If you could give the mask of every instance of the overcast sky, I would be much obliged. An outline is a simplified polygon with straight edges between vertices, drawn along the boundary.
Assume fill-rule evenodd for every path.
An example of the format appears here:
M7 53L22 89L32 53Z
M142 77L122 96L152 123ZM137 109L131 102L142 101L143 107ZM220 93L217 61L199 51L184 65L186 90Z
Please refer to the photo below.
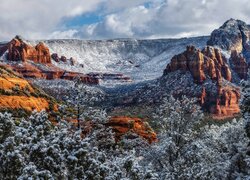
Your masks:
M75 38L90 39L125 38L170 38L206 35L210 34L213 29L217 28L230 18L240 19L250 24L250 5L249 0L1 0L0 7L0 40L9 40L18 34L27 39Z

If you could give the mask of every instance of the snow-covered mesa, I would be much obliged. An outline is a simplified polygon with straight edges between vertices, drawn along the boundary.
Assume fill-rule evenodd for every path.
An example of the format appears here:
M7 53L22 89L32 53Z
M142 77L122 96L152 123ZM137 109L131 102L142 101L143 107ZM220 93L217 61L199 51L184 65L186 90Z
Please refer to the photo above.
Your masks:
M148 40L122 39L112 40L45 40L46 45L50 48L51 53L56 53L60 56L65 56L68 58L72 57L77 60L77 66L70 66L69 64L53 62L56 65L63 69L85 73L95 72L108 73L121 73L131 78L133 82L138 82L146 80L151 80L160 77L162 74L164 69L174 55L184 51L187 45L194 45L199 48L205 47L208 37L196 37L194 38L170 39ZM36 43L35 41L30 43Z

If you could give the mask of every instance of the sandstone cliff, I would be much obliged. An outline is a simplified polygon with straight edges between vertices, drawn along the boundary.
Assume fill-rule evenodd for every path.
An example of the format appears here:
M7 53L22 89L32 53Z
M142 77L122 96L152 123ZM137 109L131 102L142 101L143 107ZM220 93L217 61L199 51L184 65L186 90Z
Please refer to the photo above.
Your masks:
M186 51L180 54L175 56L172 58L170 63L169 63L164 71L165 75L171 72L179 70L184 71L190 71L193 77L195 82L200 83L201 83L209 77L213 80L218 80L221 76L225 78L226 80L231 81L232 77L231 76L231 72L228 65L227 65L225 57L224 57L218 49L209 46L205 48L201 51L193 46L187 46Z

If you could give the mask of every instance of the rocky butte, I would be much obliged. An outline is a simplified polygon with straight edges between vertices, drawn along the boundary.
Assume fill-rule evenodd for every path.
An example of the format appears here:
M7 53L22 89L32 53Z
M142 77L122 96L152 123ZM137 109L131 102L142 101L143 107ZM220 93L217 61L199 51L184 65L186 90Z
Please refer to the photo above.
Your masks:
M15 38L11 40L8 44L8 56L7 56L9 61L20 61L20 60L24 62L28 60L31 60L36 63L47 64L51 64L51 60L50 53L49 49L45 46L45 44L41 42L34 47L33 47L27 43L26 43L18 36L15 37Z
M204 110L212 114L214 118L221 119L229 117L232 117L240 112L239 103L240 96L240 92L238 88L229 83L225 82L230 82L232 79L232 73L230 69L226 59L222 54L219 49L209 46L206 47L202 50L197 49L193 46L188 46L186 50L182 53L177 55L172 58L170 64L169 63L164 71L164 75L178 70L182 71L186 71L190 72L193 78L194 82L202 86L202 91L200 97L198 97ZM212 84L214 85L207 85Z

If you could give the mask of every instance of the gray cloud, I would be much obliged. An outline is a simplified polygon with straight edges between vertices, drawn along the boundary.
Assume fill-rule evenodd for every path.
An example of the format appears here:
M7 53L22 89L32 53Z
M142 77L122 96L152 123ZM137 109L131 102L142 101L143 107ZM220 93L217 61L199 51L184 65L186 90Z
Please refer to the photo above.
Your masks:
M181 0L90 0L14 0L2 0L0 7L1 16L0 17L0 40L8 40L17 34L19 34L29 39L56 38L82 38L91 39L114 38L123 38L127 37L140 38L153 38L176 37L207 35L214 29L230 18L240 19L250 23L250 5L248 0ZM86 25L79 29L75 29L65 28L63 21L66 18L75 17L90 12L94 12L97 10L102 10L98 13L103 16L103 21L94 24ZM143 3L150 3L148 6L144 7Z
M248 5L247 0L237 1L239 0L161 0L154 0L149 8L145 8L144 6L137 6L129 8L119 12L107 15L102 22L82 27L81 31L75 34L76 37L85 38L99 38L122 37L149 38L174 37L196 36L201 35L207 35L211 33L211 31L219 26L231 17L245 21L250 23L250 5Z
M13 37L14 35L19 34L31 39L44 38L48 37L57 27L60 23L63 18L68 17L73 17L87 12L94 11L98 6L100 4L106 0L93 0L89 1L85 0L2 0L0 6L0 10L1 14L0 19L0 40L7 40Z

